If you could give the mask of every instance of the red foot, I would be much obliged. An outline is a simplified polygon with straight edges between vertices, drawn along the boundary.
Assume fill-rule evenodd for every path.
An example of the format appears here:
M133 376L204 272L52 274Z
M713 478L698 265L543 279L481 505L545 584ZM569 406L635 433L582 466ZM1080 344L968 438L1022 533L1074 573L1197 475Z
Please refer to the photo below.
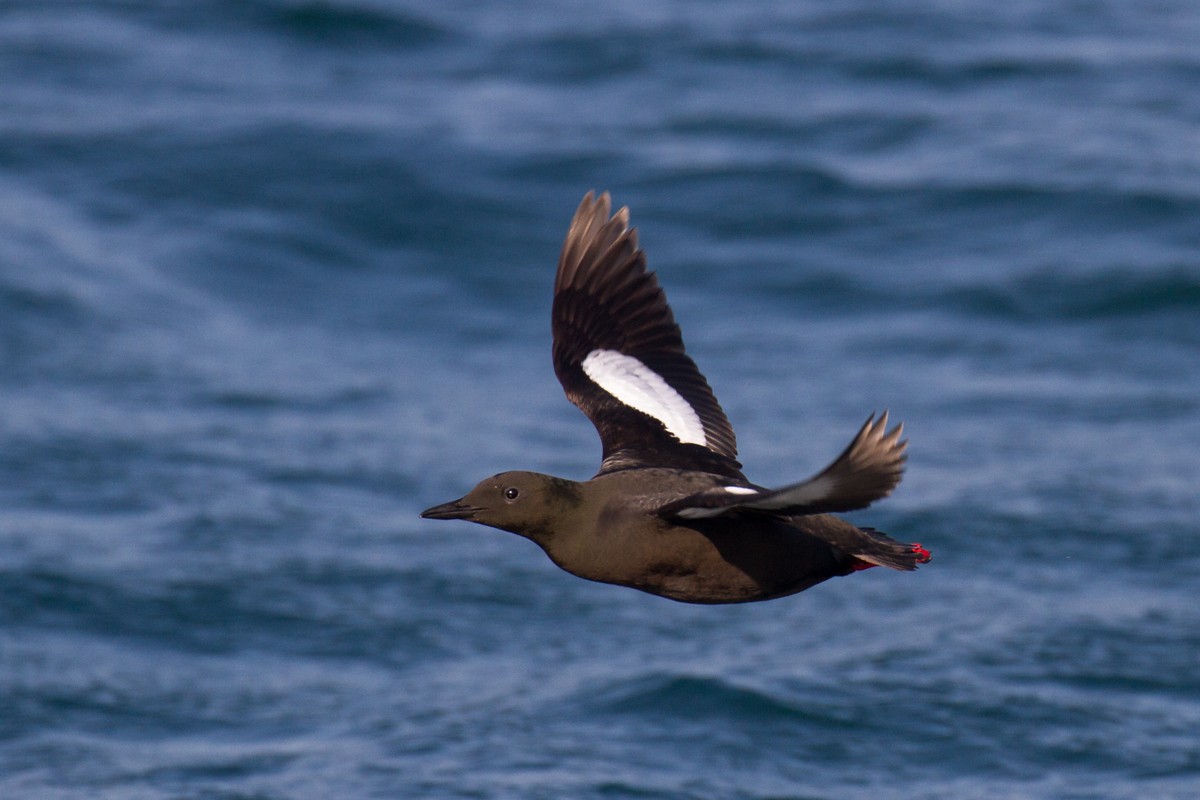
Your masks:
M856 563L852 567L853 571L860 571L872 568L878 566L876 564L860 560L856 560Z

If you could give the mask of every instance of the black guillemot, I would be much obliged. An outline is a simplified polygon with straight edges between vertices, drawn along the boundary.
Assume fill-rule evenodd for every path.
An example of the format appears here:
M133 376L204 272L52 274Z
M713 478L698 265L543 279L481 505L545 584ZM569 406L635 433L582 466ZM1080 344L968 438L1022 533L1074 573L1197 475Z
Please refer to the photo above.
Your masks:
M422 518L461 519L516 533L536 542L559 567L581 578L626 586L679 601L695 603L732 603L764 600L797 593L823 581L874 566L910 571L931 559L927 550L829 515L862 508L888 495L900 481L907 447L899 425L888 431L887 412L867 420L844 452L825 469L806 481L772 490L748 482L738 461L734 431L703 375L685 351L680 330L631 227L627 207L610 216L610 197L587 193L573 218L559 259L552 310L553 366L568 398L593 422L603 445L600 471L589 481L575 481L533 472L505 472L484 480L461 499L425 510Z

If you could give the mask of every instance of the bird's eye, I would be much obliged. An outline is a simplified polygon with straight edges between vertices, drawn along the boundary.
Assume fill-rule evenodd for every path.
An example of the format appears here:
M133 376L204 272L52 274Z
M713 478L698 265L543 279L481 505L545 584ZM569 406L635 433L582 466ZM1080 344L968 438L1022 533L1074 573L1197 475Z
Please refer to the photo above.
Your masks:
M514 500L518 497L519 493L518 489L514 487L510 487L504 490L504 496L509 500Z

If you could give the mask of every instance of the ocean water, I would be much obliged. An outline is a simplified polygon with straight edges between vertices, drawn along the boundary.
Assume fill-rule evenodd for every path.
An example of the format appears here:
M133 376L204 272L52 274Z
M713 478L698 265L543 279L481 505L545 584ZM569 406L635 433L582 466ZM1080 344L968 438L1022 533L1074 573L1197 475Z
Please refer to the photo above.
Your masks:
M613 2L418 3L377 0L216 0L154 3L12 0L0 12L0 798L639 798L652 800L1182 798L1200 797L1200 134L1200 7L1193 3ZM911 436L909 473L893 498L850 517L929 547L935 560L912 575L872 569L779 601L698 608L570 577L527 541L481 527L417 519L499 469L527 468L585 479L600 461L593 428L563 397L549 363L549 303L557 251L579 197L595 187L627 204L695 356L736 427L747 474L764 485L795 481L825 466L871 411L889 408Z

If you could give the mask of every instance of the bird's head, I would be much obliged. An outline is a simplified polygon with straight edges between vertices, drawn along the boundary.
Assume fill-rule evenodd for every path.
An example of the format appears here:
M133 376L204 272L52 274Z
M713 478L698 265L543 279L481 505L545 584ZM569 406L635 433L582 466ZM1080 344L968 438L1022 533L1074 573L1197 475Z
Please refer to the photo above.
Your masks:
M420 514L423 519L462 519L516 533L535 540L546 539L561 521L567 519L580 504L579 483L535 472L513 471L498 474L484 480L462 498L427 509Z

